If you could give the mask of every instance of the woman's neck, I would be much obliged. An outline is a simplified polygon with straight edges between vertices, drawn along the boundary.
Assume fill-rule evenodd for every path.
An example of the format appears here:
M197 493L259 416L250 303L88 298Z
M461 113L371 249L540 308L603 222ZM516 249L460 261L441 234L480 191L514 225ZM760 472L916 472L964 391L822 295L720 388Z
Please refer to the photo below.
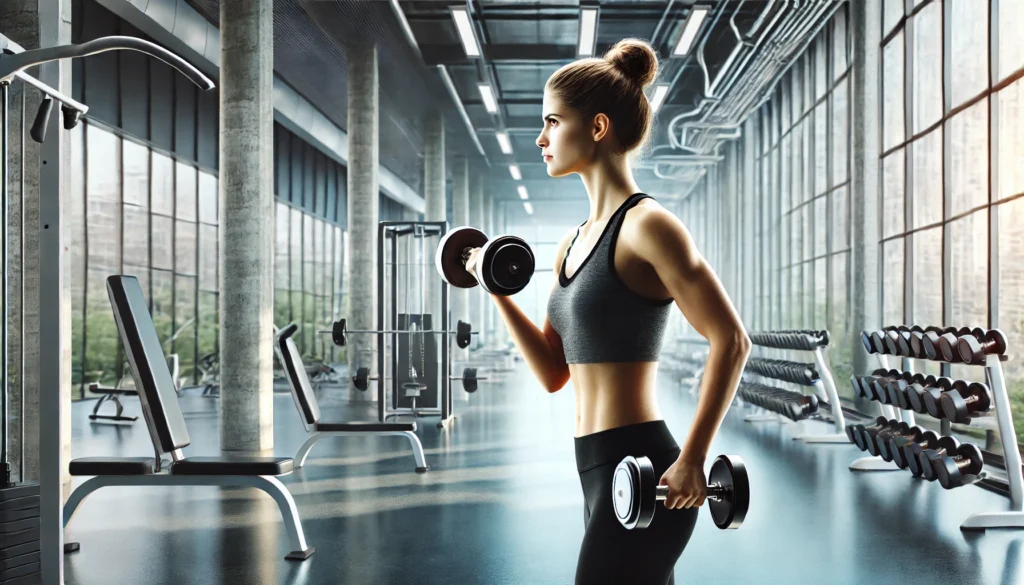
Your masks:
M629 197L641 190L633 178L632 173L628 160L624 155L616 157L604 157L579 174L587 191L590 202L590 213L587 223L591 224L606 221L621 205Z

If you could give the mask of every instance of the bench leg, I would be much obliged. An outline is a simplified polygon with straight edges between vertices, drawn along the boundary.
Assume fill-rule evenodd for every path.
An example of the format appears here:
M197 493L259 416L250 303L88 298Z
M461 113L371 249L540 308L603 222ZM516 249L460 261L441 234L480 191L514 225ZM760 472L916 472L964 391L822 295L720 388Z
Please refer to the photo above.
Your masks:
M100 488L105 487L114 483L108 480L116 476L97 476L86 481L74 490L63 507L63 526L66 528L78 508L87 497Z
M429 468L426 462L421 442L420 441L416 434L410 431L404 431L402 434L407 437L410 441L416 463L416 472L421 473L426 472Z
M293 459L293 467L297 469L303 466L311 450L315 444L326 436L325 434L318 432L314 432L301 446Z
M290 540L292 551L286 556L286 560L306 560L315 552L315 548L308 546L305 540L300 518L299 518L296 506L290 493L276 477L270 476L253 476L245 478L247 485L260 489L275 499L278 505Z

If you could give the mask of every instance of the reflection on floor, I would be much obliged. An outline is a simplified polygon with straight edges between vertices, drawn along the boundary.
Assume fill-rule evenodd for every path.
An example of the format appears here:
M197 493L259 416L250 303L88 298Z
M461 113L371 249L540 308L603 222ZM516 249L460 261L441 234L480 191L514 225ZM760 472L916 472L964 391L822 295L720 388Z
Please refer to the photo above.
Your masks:
M521 363L518 370L503 380L482 382L475 395L455 395L456 422L447 430L436 429L436 418L421 418L418 432L432 470L416 475L407 441L399 437L336 438L318 443L304 469L282 479L293 494L315 556L303 564L283 560L289 546L276 505L260 491L242 488L106 488L90 497L70 524L66 538L82 543L81 551L66 557L66 583L77 585L350 584L572 584L583 527L583 501L573 455L573 398L571 386L552 396L542 391ZM705 511L676 569L676 584L713 585L1017 584L1024 582L1021 559L1024 531L994 530L984 534L960 533L959 523L973 512L1009 509L1008 499L973 486L945 492L938 484L912 479L907 472L852 473L847 465L863 454L851 445L809 445L791 441L792 430L773 424L742 422L743 410L733 408L713 444L712 453L739 454L747 463L752 485L749 515L740 530L719 531ZM153 455L143 420L129 427L90 425L87 418L92 402L74 404L73 457ZM181 400L193 442L186 455L219 454L219 400L189 395ZM275 455L292 456L306 437L290 394L275 394ZM666 379L659 390L662 413L680 442L684 441L696 403ZM375 408L347 403L345 389L323 390L324 420L373 420ZM126 412L138 414L138 401L128 398Z

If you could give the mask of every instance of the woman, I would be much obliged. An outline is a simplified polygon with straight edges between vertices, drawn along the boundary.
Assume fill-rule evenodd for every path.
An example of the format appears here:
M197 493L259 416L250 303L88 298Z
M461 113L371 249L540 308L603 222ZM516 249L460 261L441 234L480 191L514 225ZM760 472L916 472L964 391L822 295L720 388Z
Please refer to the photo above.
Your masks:
M751 345L743 325L717 277L699 253L681 221L641 191L634 179L628 157L646 141L652 124L652 110L643 90L656 78L658 63L654 51L643 41L628 38L618 43L602 58L581 59L563 67L548 79L543 97L543 130L537 140L550 176L580 175L591 201L589 219L560 239L554 268L559 277L551 293L543 329L537 328L509 297L491 295L519 351L543 386L553 394L572 379L576 397L575 455L585 498L585 532L576 569L576 583L672 584L672 570L689 539L706 494L704 467L711 442L732 400ZM693 327L711 343L695 417L681 450L661 417L655 396L655 379L664 329L673 301ZM615 517L611 487L614 468L626 455L648 456L670 493L648 529L627 531ZM475 271L476 251L466 265Z

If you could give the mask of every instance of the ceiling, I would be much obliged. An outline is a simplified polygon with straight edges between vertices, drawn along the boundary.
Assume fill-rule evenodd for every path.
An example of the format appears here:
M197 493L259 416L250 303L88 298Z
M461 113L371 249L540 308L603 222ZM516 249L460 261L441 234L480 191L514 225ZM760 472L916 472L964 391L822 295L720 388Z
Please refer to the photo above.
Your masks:
M584 218L589 206L579 178L548 178L534 141L541 128L541 102L544 83L556 69L576 59L581 0L274 0L275 72L342 128L347 128L347 44L373 42L378 48L380 88L380 162L422 193L424 120L440 111L445 116L447 161L468 156L473 171L483 173L491 195L506 203L513 222L549 222L569 214ZM661 58L659 80L671 86L660 110L645 161L669 154L677 156L693 154L673 147L668 136L669 120L681 113L693 111L705 96L705 74L695 55L702 55L709 79L713 79L739 43L733 30L744 31L789 3L759 0L582 0L582 4L599 6L595 53L598 57L624 37L638 37L650 41ZM651 164L641 164L635 175L642 188L659 198L683 198L702 175L699 167L658 179ZM688 56L673 59L672 51L695 4L711 8ZM466 57L450 6L467 7L482 54L479 58ZM216 25L219 20L219 0L187 0ZM497 114L486 111L477 84L491 83L498 103ZM527 217L517 192L518 185L526 186L536 215ZM506 129L514 152L504 155L495 137L495 131ZM720 140L709 140L700 149L704 155L716 154ZM444 82L444 71L450 78L469 124ZM518 164L523 180L513 180L507 165ZM839 4L839 0L821 0L818 5Z

